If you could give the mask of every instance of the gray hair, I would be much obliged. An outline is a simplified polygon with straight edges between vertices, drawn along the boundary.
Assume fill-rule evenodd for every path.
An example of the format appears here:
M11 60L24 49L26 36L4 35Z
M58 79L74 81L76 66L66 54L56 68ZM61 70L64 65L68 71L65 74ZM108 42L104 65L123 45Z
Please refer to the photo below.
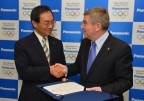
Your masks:
M101 23L102 27L102 29L107 30L109 26L110 21L109 20L109 15L107 10L101 7L96 7L94 8L89 9L84 13L84 17L85 15L89 15L91 21L93 25L97 23Z

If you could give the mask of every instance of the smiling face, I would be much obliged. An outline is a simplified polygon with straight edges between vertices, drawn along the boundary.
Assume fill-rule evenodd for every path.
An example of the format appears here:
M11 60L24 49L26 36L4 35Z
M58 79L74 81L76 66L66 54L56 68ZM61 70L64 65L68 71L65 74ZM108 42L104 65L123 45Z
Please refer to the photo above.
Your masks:
M105 8L99 7L94 7L96 8L92 8L85 11L84 14L83 22L81 26L81 29L82 27L84 33L84 37L90 39L91 41L95 41L103 35L107 30L109 26L109 16L108 12Z
M32 20L33 26L35 27L35 31L43 37L50 35L53 29L55 23L52 13L49 11L45 11L47 12L42 12L44 13L40 14L40 17L39 22L36 22Z
M100 30L99 25L101 23L92 24L91 20L89 16L90 15L85 15L83 19L83 24L82 22L81 28L82 28L84 33L84 37L89 39L93 41L94 41L100 36L96 33Z

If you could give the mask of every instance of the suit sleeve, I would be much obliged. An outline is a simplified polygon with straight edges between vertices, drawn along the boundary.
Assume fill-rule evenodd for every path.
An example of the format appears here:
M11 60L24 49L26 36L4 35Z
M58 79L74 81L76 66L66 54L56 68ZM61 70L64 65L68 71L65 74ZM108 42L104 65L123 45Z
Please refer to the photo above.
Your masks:
M24 45L18 41L15 43L14 52L14 56L16 67L17 70L19 75L22 80L39 81L48 81L50 78L50 70L48 69L48 65L42 66L44 65L40 66L42 65L34 66L30 65L30 57L28 56L30 56L29 54L31 53L28 53L27 49L25 49ZM37 57L31 57L32 58L40 58L36 56Z
M68 76L72 76L80 73L81 69L80 70L81 64L81 56L82 46L84 41L82 40L78 53L77 57L74 63L70 65L68 65Z
M132 62L133 60L132 53L131 49L129 45L125 45L125 46L118 55L117 60L116 58L115 69L115 74L116 78L115 81L110 84L107 84L103 86L101 86L102 91L105 92L109 92L115 94L121 94L132 87L133 83L133 75Z

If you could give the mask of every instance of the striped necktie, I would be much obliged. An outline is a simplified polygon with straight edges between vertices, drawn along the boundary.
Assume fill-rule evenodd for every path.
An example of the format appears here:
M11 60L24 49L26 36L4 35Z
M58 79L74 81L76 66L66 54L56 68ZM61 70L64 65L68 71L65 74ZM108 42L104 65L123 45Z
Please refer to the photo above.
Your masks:
M44 51L47 59L48 63L50 63L50 53L46 44L46 38L43 38L42 41L43 44L42 45Z

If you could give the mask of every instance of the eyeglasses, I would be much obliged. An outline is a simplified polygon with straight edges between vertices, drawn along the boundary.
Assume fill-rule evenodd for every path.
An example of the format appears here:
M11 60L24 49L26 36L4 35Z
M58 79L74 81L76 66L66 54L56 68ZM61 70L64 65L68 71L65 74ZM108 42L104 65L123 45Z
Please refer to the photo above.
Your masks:
M54 26L56 22L57 21L52 20L54 21L51 21L39 22L42 23L47 26L51 26L50 25Z

